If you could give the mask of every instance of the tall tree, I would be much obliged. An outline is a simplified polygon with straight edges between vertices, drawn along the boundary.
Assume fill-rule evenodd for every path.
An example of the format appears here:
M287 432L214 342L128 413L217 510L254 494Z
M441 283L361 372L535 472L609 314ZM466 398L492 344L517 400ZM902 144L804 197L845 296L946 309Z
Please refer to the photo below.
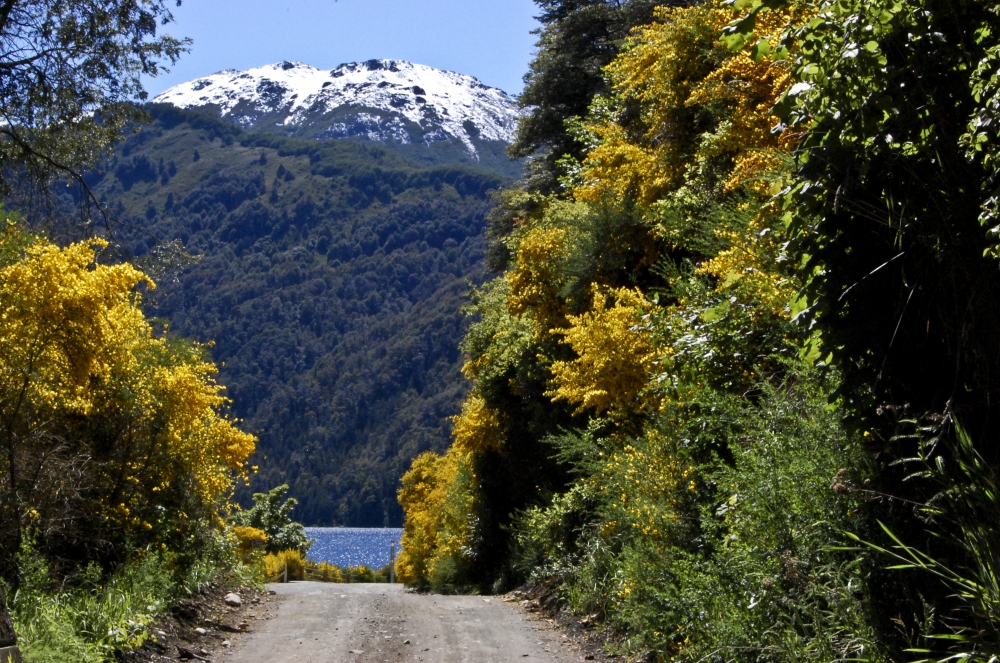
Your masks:
M566 119L584 116L595 96L608 90L603 70L614 58L632 29L652 21L654 7L661 5L688 4L682 0L535 0L542 12L538 17L543 26L539 31L538 52L524 78L526 85L520 99L521 106L532 110L521 120L516 139L509 152L516 159L542 153L531 169L529 189L549 194L559 189L557 161L565 155L581 158L586 147L567 130Z
M82 170L94 166L110 146L121 136L125 125L142 117L133 102L147 98L140 77L162 73L165 63L174 63L190 41L157 34L158 27L173 20L165 0L1 0L0 11L0 194L6 195L19 186L37 190L55 176L66 177L83 185Z

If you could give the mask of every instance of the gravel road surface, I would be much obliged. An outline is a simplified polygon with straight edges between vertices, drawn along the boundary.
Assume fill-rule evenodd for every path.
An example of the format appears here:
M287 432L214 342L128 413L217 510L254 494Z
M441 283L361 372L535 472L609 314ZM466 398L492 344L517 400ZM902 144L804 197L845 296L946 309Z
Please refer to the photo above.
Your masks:
M255 623L252 634L240 638L235 648L219 659L228 663L359 663L424 661L430 663L536 661L542 663L563 663L583 660L584 654L547 620L524 613L516 604L506 603L499 597L449 596L408 593L399 585L375 584L333 584L308 582L271 585L278 595L272 596L273 618Z

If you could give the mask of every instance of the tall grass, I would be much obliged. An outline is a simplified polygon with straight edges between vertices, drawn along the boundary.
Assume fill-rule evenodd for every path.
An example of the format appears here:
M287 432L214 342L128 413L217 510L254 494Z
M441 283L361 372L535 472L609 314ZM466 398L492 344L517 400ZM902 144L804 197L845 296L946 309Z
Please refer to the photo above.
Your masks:
M16 591L6 591L25 663L103 663L117 660L118 654L143 646L154 622L180 600L198 591L210 581L221 581L225 586L260 585L261 567L240 559L231 536L220 533L213 537L195 560L185 560L172 553L137 552L128 563L107 574L93 562L76 574L57 579L45 558L33 550L30 542L24 544L18 558L21 582Z
M971 663L995 663L1000 660L1000 516L1000 490L996 473L978 452L966 431L955 421L952 436L950 427L946 425L936 430L922 446L922 455L908 460L922 468L909 479L929 481L941 487L935 496L919 509L928 522L931 536L940 539L958 553L958 559L949 561L938 559L905 542L885 525L879 524L894 544L883 547L850 534L854 540L895 561L889 569L921 572L929 578L943 584L951 593L955 609L939 616L924 636L929 644L926 648L915 648L910 652L932 656L923 660L964 661Z
M24 658L27 663L96 663L113 660L115 651L131 650L141 646L148 636L148 628L158 614L167 608L174 592L174 582L165 560L156 554L147 554L104 579L97 565L88 566L76 580L75 586L60 585L54 587L45 560L38 555L22 555L21 568L24 580L12 597L11 610Z

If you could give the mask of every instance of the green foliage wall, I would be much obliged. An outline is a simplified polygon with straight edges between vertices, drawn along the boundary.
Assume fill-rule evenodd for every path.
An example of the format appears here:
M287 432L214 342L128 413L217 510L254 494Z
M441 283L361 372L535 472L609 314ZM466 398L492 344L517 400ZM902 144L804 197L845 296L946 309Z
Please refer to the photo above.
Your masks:
M889 439L900 432L898 421L949 410L959 415L992 462L1000 461L1000 449L992 442L999 428L1000 321L995 303L1000 297L1000 271L988 252L994 241L978 223L993 172L980 160L970 159L963 146L970 122L990 101L974 92L971 64L983 61L996 37L996 12L987 3L918 1L901 3L861 0L844 4L820 3L817 18L790 36L803 44L793 63L802 85L780 105L788 122L809 127L801 148L801 164L787 200L796 252L803 257L811 308L805 314L822 333L824 344L844 371L844 390L855 425L879 431L880 452L888 462L912 452L907 443Z

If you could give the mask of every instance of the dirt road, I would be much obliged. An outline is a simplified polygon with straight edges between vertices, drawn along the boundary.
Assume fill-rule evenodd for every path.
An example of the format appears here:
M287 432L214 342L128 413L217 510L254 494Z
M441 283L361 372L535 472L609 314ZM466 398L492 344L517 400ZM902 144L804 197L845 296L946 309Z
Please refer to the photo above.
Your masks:
M423 661L429 663L488 663L514 661L536 661L542 663L564 663L583 660L584 655L546 620L533 617L496 597L423 595L405 592L400 585L295 582L271 586L278 594L270 598L277 607L269 621L256 621L252 635L239 638L236 648L218 659L227 663L359 663Z

